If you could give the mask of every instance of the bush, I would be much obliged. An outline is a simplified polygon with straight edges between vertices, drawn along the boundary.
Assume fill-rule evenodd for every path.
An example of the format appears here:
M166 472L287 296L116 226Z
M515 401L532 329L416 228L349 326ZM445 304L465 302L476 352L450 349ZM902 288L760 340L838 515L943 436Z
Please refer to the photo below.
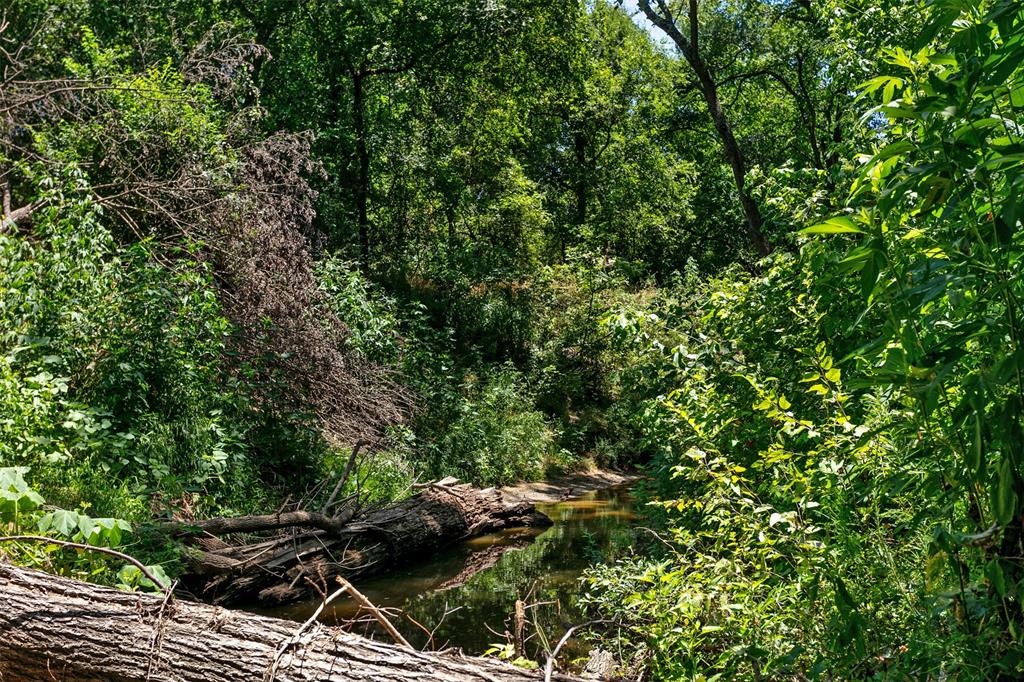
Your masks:
M864 679L895 671L954 670L972 680L981 651L1002 649L995 629L969 636L961 632L962 621L987 609L983 593L927 560L948 509L922 478L921 456L928 450L905 425L910 403L896 393L861 388L853 394L832 350L860 346L858 336L828 335L823 320L855 319L842 292L850 285L827 275L802 277L805 268L831 255L819 245L808 245L800 259L777 257L763 277L742 282L728 277L676 287L645 311L628 311L607 320L619 342L633 348L634 357L623 373L623 394L645 446L653 450L652 481L646 493L652 523L661 525L660 540L649 547L653 560L636 557L588 573L588 601L603 614L631 626L622 636L648 655L647 665L657 680L748 677L784 678L800 674Z
M203 490L207 507L256 505L252 490L273 462L262 460L262 453L287 451L287 440L302 438L301 428L284 415L261 414L244 383L229 362L233 327L221 310L212 275L203 263L184 256L169 266L157 262L146 241L120 247L103 223L101 210L88 200L86 179L72 169L65 177L40 177L40 194L50 205L34 222L32 235L16 232L0 236L0 466L31 466L37 483L51 501L72 508L87 502L100 514L141 520L151 514L145 499L158 490L166 503L189 491ZM278 422L276 444L263 451L256 442L269 422Z
M395 364L399 359L401 347L399 342L400 320L396 301L382 292L361 273L357 265L334 257L326 257L316 264L316 276L320 289L326 296L326 305L346 326L349 332L346 343L370 359L383 364Z
M508 365L481 376L468 374L461 387L461 395L452 406L453 418L433 442L426 446L426 455L437 475L451 475L483 485L502 484L535 479L543 475L546 465L560 462L563 456L556 444L555 434L543 415L533 408L532 399L519 374Z

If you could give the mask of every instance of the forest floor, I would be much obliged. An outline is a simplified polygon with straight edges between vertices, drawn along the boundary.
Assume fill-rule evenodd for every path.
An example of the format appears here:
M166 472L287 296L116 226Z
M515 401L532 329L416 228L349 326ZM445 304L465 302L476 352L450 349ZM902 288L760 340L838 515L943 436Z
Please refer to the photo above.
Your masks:
M630 483L639 480L641 475L604 469L596 469L591 471L576 472L541 481L531 482L522 482L514 485L498 488L504 498L510 502L551 503L573 498L592 491Z

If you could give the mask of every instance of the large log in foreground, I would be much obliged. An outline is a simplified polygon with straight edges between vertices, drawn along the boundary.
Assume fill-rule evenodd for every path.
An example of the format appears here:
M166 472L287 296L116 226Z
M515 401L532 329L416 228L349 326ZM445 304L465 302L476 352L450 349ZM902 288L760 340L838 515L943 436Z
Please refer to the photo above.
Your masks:
M537 682L539 675L491 660L423 652L365 638L314 623L303 632L296 623L200 604L116 590L58 577L37 571L0 564L0 680L7 682L36 680L71 681L251 682L271 679L277 682L379 682L421 680L444 682Z
M289 524L307 529L236 546L218 542L190 554L194 572L186 586L205 600L221 605L253 603L277 604L304 599L312 599L329 590L335 576L350 578L367 574L421 556L470 537L507 528L551 525L551 521L527 502L510 502L494 489L481 490L449 479L426 487L421 493L397 504L341 524L316 514L296 513L236 520L214 520L196 523L206 533L226 532L258 526L277 530Z

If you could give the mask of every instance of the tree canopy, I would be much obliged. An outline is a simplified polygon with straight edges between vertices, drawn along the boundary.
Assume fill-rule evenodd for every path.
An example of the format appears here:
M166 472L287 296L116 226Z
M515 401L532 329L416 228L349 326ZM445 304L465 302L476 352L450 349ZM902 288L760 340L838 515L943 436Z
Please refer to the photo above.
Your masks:
M1022 252L1024 10L1017 0L340 0L158 0L10 0L0 22L0 526L129 550L168 576L187 570L181 549L154 522L281 511L348 494L375 506L403 498L422 480L453 476L480 486L502 485L595 466L639 470L642 524L623 555L596 557L577 595L594 617L596 646L615 652L622 675L645 679L1015 679L1024 674L1024 347ZM66 556L45 548L0 544L0 558L133 588L153 586L107 557Z

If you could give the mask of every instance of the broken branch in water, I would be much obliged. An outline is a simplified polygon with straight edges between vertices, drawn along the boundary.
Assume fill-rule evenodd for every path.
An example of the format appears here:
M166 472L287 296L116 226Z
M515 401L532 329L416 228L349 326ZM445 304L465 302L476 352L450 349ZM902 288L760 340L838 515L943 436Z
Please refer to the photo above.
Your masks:
M555 661L560 650L571 637L575 631L595 625L614 622L606 619L600 619L573 626L568 629L559 641L548 657L545 667L545 682L551 682Z
M516 656L520 658L525 657L525 628L526 624L525 609L525 603L521 600L517 599L515 603L514 620L514 644Z
M311 626L319 617L327 606L338 597L347 591L344 586L330 595L325 597L321 603L311 616L298 627L292 635L282 643L275 654L272 664L268 669L263 682L272 682L276 679L278 670L282 657L289 647L298 642L303 632Z
M350 583L339 575L334 578L341 586L341 591L346 591L364 608L371 613L374 617L395 641L397 643L411 649L412 645L407 641L384 614L366 597L360 592Z

